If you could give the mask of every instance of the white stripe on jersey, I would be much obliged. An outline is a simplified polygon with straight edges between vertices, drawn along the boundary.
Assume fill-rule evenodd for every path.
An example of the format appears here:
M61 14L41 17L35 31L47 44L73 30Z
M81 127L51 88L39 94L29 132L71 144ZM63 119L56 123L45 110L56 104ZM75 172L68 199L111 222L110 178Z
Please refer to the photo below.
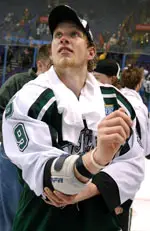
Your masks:
M52 105L55 100L56 102L56 98L54 97L52 97L42 109L39 114L37 118L38 120L42 120L43 117L48 108Z
M115 93L113 94L103 94L105 98L116 98L116 94Z

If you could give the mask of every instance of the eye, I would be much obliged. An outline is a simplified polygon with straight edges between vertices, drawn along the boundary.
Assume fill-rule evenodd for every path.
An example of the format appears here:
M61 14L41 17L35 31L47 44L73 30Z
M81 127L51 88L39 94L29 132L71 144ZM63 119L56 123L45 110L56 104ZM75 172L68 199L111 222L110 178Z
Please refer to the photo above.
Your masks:
M72 31L71 34L72 39L73 38L78 37L82 37L81 33L77 31Z
M57 31L54 35L54 38L61 38L62 34L59 30L58 33Z

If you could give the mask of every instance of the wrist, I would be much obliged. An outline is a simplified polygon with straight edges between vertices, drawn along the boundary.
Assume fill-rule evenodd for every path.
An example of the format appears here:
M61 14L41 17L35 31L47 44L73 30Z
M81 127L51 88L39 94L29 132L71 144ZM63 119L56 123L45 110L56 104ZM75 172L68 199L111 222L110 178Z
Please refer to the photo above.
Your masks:
M89 171L93 174L95 175L96 174L99 172L101 172L99 171L105 167L106 166L103 166L95 162L94 158L93 160L93 155L96 150L97 149L92 149L94 150L90 151L84 155L82 156L83 160L83 162L85 166L88 170Z
M102 157L101 159L99 154L97 154L97 147L93 149L91 153L91 158L94 165L98 167L96 168L98 168L102 169L109 164L108 160L104 160Z

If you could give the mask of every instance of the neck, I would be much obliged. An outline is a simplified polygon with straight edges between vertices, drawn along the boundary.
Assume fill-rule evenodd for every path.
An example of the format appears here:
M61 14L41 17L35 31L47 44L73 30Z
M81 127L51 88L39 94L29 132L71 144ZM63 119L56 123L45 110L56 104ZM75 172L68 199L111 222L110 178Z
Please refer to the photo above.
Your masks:
M135 88L136 89L134 89L137 93L140 89L139 83Z
M41 71L37 71L36 74L38 76L44 72Z
M87 75L87 67L85 68L69 68L64 68L54 67L55 70L59 78L69 89L73 91L76 96L79 97L82 89L83 88L86 81Z

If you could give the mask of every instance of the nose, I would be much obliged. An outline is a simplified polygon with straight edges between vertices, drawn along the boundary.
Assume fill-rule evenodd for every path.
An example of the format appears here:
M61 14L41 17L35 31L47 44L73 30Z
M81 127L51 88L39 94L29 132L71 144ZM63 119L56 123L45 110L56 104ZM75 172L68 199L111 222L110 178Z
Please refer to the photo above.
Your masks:
M64 35L63 35L60 40L61 44L68 44L69 43L69 39L68 36Z

